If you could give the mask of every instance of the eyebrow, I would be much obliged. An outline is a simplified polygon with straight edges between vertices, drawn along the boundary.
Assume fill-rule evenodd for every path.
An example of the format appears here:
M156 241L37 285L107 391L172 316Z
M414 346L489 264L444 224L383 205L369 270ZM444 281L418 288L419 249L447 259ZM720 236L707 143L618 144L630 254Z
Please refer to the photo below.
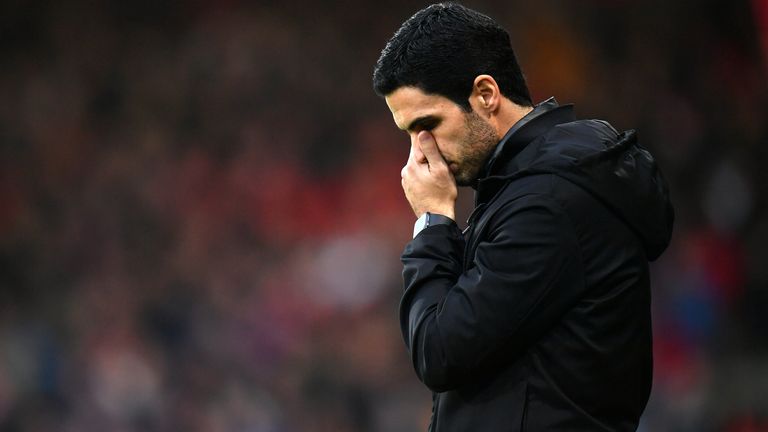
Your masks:
M439 123L440 119L433 115L426 115L417 118L410 122L407 127L401 129L405 131L412 131L418 128L428 126L432 123L437 122Z

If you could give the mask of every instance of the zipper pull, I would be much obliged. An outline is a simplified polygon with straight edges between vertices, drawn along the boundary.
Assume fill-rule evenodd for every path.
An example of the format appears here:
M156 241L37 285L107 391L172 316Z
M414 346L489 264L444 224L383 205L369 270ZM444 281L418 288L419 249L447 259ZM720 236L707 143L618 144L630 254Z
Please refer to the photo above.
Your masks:
M467 220L467 226L462 232L462 234L466 234L469 230L474 222L477 216L484 210L487 205L486 203L483 203L474 208Z

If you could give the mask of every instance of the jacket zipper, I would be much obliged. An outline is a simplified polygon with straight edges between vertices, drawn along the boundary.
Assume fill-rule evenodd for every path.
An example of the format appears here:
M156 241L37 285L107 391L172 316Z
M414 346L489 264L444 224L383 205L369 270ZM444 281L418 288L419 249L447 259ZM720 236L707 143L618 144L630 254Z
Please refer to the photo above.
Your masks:
M462 232L462 234L465 238L465 244L464 259L463 266L464 270L468 269L470 251L471 249L469 241L471 239L474 229L474 224L481 213L487 207L487 203L483 203L475 207L471 213L467 220L467 224L466 228Z

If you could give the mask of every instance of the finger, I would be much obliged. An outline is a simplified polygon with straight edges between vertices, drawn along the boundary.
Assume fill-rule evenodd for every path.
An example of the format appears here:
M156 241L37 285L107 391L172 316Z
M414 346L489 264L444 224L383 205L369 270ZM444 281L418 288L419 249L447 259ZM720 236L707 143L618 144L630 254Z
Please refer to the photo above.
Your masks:
M432 166L441 165L439 164L446 165L445 161L437 146L433 136L427 131L421 131L418 135L418 142L421 151L426 158L427 162Z
M426 168L423 169L428 169L426 164L418 164L413 161L409 161L401 170L401 179L406 180L409 178L413 178L414 176L418 176L418 173L422 166Z
M427 160L418 142L418 138L412 141L411 148L411 152L409 156L413 161L419 164L426 164Z

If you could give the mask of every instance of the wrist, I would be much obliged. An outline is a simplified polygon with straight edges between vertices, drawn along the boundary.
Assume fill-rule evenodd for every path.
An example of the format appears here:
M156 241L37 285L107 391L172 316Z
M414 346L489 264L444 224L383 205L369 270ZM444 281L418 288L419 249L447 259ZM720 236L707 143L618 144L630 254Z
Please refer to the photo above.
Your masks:
M436 225L455 225L455 219L448 216L441 214L429 212L425 212L418 218L414 225L413 236L414 238L423 230L428 227Z
M430 211L431 214L436 215L440 215L450 219L455 222L455 212L453 208L449 209L445 209L441 210Z
M417 217L421 217L423 214L428 213L435 215L441 215L451 219L455 221L455 210L453 206L449 207L442 207L432 206L434 207L423 208L418 212L416 214Z

